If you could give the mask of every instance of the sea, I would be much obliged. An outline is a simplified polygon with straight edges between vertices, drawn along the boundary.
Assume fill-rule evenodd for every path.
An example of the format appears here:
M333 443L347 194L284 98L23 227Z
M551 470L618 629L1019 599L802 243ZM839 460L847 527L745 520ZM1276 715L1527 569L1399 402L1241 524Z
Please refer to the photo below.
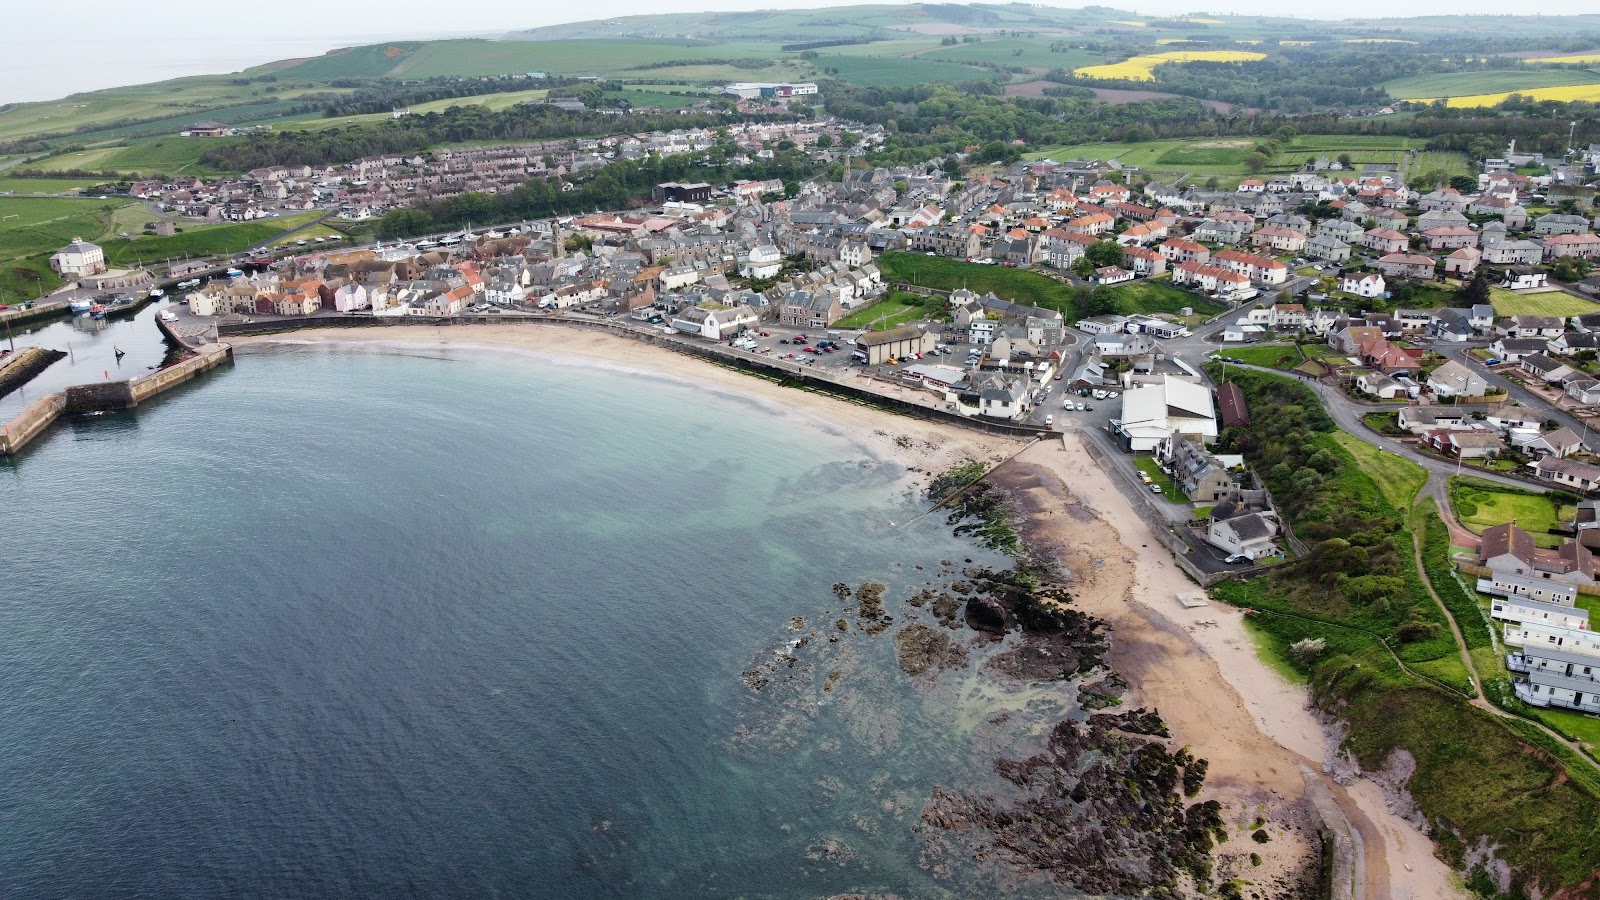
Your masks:
M903 465L874 455L856 433L767 402L635 371L503 351L275 344L241 350L235 362L132 412L65 421L0 472L0 897L195 898L277 897L811 898L850 893L925 898L1062 895L1059 888L988 864L932 863L919 813L936 787L995 793L994 753L1039 740L1050 722L1075 712L1063 687L1002 688L975 667L912 679L897 668L893 633L865 634L833 585L881 581L896 626L921 614L903 602L938 570L1004 564L933 516ZM1026 707L1037 725L997 725Z

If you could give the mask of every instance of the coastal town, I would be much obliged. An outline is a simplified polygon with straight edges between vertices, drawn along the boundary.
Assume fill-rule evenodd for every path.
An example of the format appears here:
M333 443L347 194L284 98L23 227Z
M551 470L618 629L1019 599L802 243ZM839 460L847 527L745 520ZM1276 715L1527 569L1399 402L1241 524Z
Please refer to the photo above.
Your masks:
M1600 144L1558 158L1518 151L1515 140L1461 174L1419 190L1398 166L1315 155L1284 173L1226 184L1162 178L1117 160L1044 153L987 160L981 147L911 165L874 165L866 157L893 145L893 129L822 115L698 128L370 155L347 163L274 165L235 176L136 179L127 189L170 232L177 222L260 222L303 213L360 223L430 203L509 193L536 179L572 193L619 162L678 160L690 175L659 183L629 206L352 240L300 224L249 250L118 267L98 243L78 236L48 257L63 288L0 313L5 324L60 314L88 324L145 309L172 354L145 373L38 393L28 383L59 360L30 348L0 352L0 397L21 390L29 404L0 428L0 456L19 457L58 421L123 411L232 362L234 346L333 331L392 340L471 341L474 334L536 333L546 353L602 336L1007 444L1011 456L1057 447L1081 463L1082 491L1116 495L1124 539L1162 555L1164 602L1179 607L1194 641L1220 625L1193 584L1256 616L1251 633L1304 675L1339 651L1354 659L1340 676L1377 659L1496 724L1508 721L1564 765L1594 767L1600 711L1600 648L1589 619L1600 590L1600 410ZM741 115L761 116L818 93L815 82L730 82ZM746 167L793 152L827 175L699 181L713 162ZM1379 637L1364 657L1302 627L1305 621ZM239 136L241 128L200 120L180 132L187 141ZM1308 613L1259 588L1264 583L1317 598ZM540 101L573 112L572 99Z

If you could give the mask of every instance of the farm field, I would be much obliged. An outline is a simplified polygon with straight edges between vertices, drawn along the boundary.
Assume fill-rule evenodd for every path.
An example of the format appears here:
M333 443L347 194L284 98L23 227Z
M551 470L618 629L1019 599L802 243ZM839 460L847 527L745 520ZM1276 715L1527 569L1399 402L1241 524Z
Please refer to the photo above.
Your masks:
M1502 316L1521 315L1543 315L1567 317L1600 311L1599 304L1559 291L1530 294L1519 294L1507 289L1496 286L1491 288L1491 302L1497 314Z
M98 172L114 172L123 175L142 174L215 174L215 170L199 164L199 157L206 151L232 139L205 139L168 136L60 154L29 163L28 167L47 172L85 171Z
M83 188L93 187L103 183L105 179L89 178L29 178L0 176L0 193L15 193L19 194L36 193L56 194Z
M108 262L115 265L136 265L159 260L186 258L237 252L249 249L269 240L281 232L314 221L320 214L312 212L277 218L238 223L193 227L170 237L117 238L102 243Z
M1549 100L1561 102L1585 101L1590 102L1600 101L1600 82L1585 84L1556 87L1534 88L1523 90L1455 97L1450 97L1446 105L1451 108L1464 108L1491 107L1503 102L1514 93L1520 94L1528 99L1538 101Z
M112 212L131 203L125 198L110 200L55 198L8 198L0 198L0 255L6 261L41 252L54 252L77 236L93 241L105 234L112 220Z
M697 60L776 55L776 45L707 44L703 42L685 42L581 39L558 41L498 41L463 39L428 42L397 42L360 47L319 57L277 72L280 77L320 79L387 76L409 78L514 74L543 71L552 74L608 74L626 71L639 66L676 60Z
M548 89L536 89L496 94L488 94L469 97L449 98L409 106L412 115L420 115L465 106L480 106L492 111L500 111L524 102L544 99L548 94ZM393 119L391 111L326 118L322 117L305 119L275 125L278 130L301 131L318 131L355 125L374 124Z
M40 134L65 132L88 126L111 125L131 119L152 119L162 117L207 118L206 111L220 107L241 105L266 100L292 100L304 94L328 89L307 85L289 87L280 83L278 94L265 95L260 84L238 85L230 83L235 76L211 75L182 78L164 82L76 94L62 100L19 104L0 113L0 143Z
M1398 79L1385 83L1384 87L1393 98L1410 100L1428 98L1477 95L1567 85L1600 83L1600 75L1591 71L1552 70L1512 70L1429 74Z
M1226 50L1207 51L1180 51L1136 56L1118 63L1090 66L1075 69L1074 74L1080 77L1141 81L1154 81L1153 68L1164 63L1198 61L1221 62L1239 62L1265 59L1265 54L1259 52Z
M962 82L989 79L998 77L990 71L950 62L943 62L921 57L915 58L850 56L823 54L813 61L821 72L832 71L832 77L859 85L908 86L934 81Z
M1104 59L1100 54L1075 48L1062 52L1055 52L1050 49L1051 44L1059 41L1058 35L1041 38L986 38L979 43L942 46L921 54L919 58L960 63L978 63L1046 69L1062 68L1067 69L1095 64ZM868 48L876 45L861 45Z
M1562 56L1542 57L1528 60L1534 62L1556 64L1583 64L1600 63L1600 54L1588 53Z
M1052 158L1062 160L1080 156L1104 160L1112 159L1155 173L1185 173L1202 178L1211 176L1241 178L1247 174L1244 161L1262 139L1243 137L1162 140L1134 143L1092 143L1048 148L1026 154L1029 159ZM1310 159L1322 156L1333 158L1346 153L1355 164L1372 163L1399 165L1406 149L1421 147L1425 140L1404 137L1300 135L1290 141L1266 167L1268 173L1294 171ZM1455 154L1440 154L1433 166L1453 174L1464 174L1465 161L1454 159Z

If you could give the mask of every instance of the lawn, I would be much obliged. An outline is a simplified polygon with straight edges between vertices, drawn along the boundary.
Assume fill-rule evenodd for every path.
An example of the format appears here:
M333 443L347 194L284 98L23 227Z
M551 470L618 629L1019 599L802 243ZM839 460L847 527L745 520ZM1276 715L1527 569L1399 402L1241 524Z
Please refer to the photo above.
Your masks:
M1560 546L1561 537L1547 533L1559 522L1570 519L1575 511L1571 506L1561 506L1548 494L1523 491L1469 478L1451 477L1450 494L1452 509L1463 526L1477 534L1482 534L1487 528L1514 521L1517 526L1529 532L1541 546Z
M94 187L105 183L105 179L95 178L43 177L37 178L0 176L0 193L6 192L21 194L37 193L57 194L84 188Z
M1166 499L1179 503L1186 503L1187 501L1180 488L1171 476L1162 472L1154 459L1150 457L1138 457L1134 461L1136 468L1141 472L1150 477L1154 484L1161 486L1163 495Z
M1334 439L1352 455L1363 470L1372 478L1385 498L1398 509L1408 508L1428 478L1427 472L1420 466L1396 454L1385 451L1344 432L1335 432Z
M1599 304L1559 291L1528 294L1520 294L1504 288L1491 287L1491 301L1498 316L1524 315L1541 315L1567 317L1600 311Z
M1292 369L1304 360L1299 351L1294 346L1247 346L1243 347L1226 347L1216 352L1222 356L1242 360L1244 364L1266 368L1281 369Z
M831 326L836 328L884 330L927 318L929 309L917 302L924 298L900 292L892 292L888 297L867 306L854 310Z
M969 263L963 261L906 252L886 252L877 260L885 279L903 279L913 284L944 290L966 288L979 294L992 293L1001 298L1061 311L1069 323L1078 319L1077 304L1074 288L1037 273L1026 270Z

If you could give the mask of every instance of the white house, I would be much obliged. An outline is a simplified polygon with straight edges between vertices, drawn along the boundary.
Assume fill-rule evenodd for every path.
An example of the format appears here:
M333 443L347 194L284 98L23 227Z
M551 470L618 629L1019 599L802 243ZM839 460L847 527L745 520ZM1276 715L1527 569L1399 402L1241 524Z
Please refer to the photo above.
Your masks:
M782 268L782 254L776 246L769 244L762 244L752 248L740 267L740 275L746 278L761 280L773 278L779 274Z
M1341 290L1349 294L1368 299L1381 297L1386 292L1386 283L1382 274L1374 273L1346 273L1341 280Z
M1221 520L1213 519L1210 523L1207 534L1207 542L1231 555L1241 555L1253 560L1279 553L1274 541L1277 531L1276 523L1269 513L1255 512Z
M76 236L71 243L51 256L49 262L52 269L64 277L68 279L104 273L107 269L103 249Z

